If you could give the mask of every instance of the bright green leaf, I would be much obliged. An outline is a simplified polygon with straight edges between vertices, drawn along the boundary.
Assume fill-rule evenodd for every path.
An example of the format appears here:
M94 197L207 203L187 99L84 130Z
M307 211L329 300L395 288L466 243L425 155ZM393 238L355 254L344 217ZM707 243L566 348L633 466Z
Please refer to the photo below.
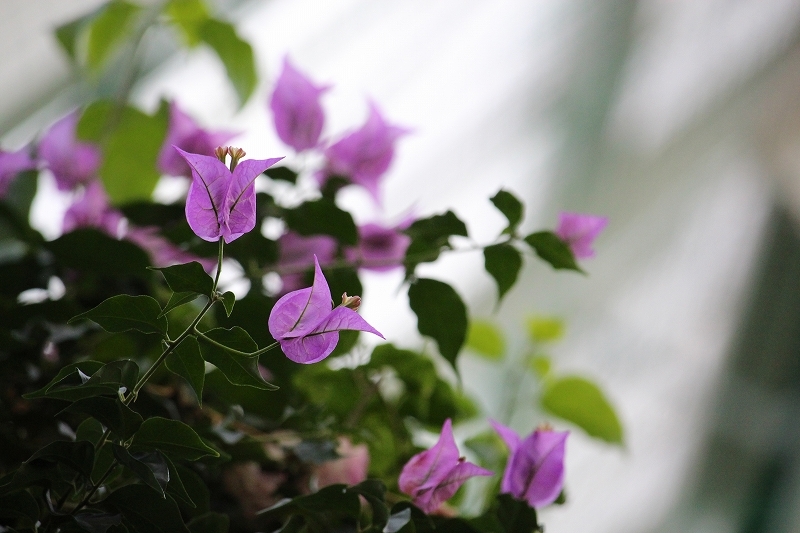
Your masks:
M219 453L205 444L192 428L180 421L156 417L146 419L134 437L130 449L136 451L145 451L158 450L174 458L194 461L207 456L218 457Z
M545 379L549 376L551 372L552 364L550 358L546 356L542 355L538 355L533 357L530 361L530 365L533 370L540 379Z
M202 295L210 296L213 288L213 280L205 271L201 264L197 261L193 261L188 263L174 265L167 267L151 267L152 270L157 270L161 272L171 290L176 293L193 292Z
M226 69L228 76L236 91L242 105L246 102L256 86L256 71L252 48L248 43L240 38L231 24L215 19L207 19L199 28L200 39L211 47L216 52Z
M574 423L583 429L591 436L613 443L622 443L623 433L622 427L614 410L601 390L593 383L581 377L570 376L553 380L547 386L541 398L541 404L544 409L554 415Z
M522 257L520 253L513 245L506 243L502 243L486 247L484 250L485 268L488 273L494 278L498 288L498 305L506 293L512 288L517 279L520 270L522 266Z
M409 304L418 319L418 329L421 334L432 337L437 342L441 355L456 369L456 359L466 337L468 322L466 307L460 297L450 285L436 280L420 278L408 288Z
M215 342L241 352L248 353L256 351L258 347L245 330L237 326L231 329L217 328L204 332L204 336L214 341L210 342L201 336L201 349L204 359L218 368L232 384L253 387L264 390L277 390L278 387L265 381L261 376L258 367L258 357L239 355L224 349L213 343Z
M546 231L541 231L530 234L524 238L525 242L530 245L539 257L550 264L555 269L568 269L583 273L583 270L579 267L571 250L568 245L552 232Z
M556 341L562 338L564 333L564 323L560 318L554 317L545 317L533 316L526 320L529 338L535 343Z
M202 397L205 375L205 363L200 351L200 347L196 338L191 335L182 341L171 354L168 355L165 362L168 369L186 380L194 393L199 405L202 405Z
M166 334L168 325L166 317L161 315L161 308L155 299L146 295L133 296L127 295L117 295L106 300L94 308L70 319L69 323L85 318L93 321L109 332L115 333L132 330L136 330L146 333Z
M106 5L93 20L90 25L87 55L88 66L93 69L99 68L127 35L137 14L142 9L138 6L121 0L113 0Z
M177 26L187 44L192 47L197 45L200 41L199 29L209 19L209 13L205 3L201 0L171 0L167 5L165 11L171 22Z
M495 206L507 219L509 224L503 233L512 234L514 233L522 220L524 212L524 206L513 194L505 190L500 190L495 196L489 199Z
M490 360L497 360L502 359L505 351L505 341L502 331L491 322L483 320L473 320L470 322L466 344L471 349L476 353Z

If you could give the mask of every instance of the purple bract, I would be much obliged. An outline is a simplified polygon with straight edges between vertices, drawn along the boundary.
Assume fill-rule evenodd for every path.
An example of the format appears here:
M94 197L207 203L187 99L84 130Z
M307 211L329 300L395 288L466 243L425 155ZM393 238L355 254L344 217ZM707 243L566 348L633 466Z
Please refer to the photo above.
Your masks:
M427 513L435 512L443 502L452 497L461 485L468 479L475 476L491 476L492 472L467 461L460 455L453 436L451 420L447 419L444 423L439 439L433 447L412 457L402 469L398 482L401 491L411 496L413 503Z
M277 269L280 273L283 285L280 292L284 294L304 287L305 273L313 263L315 255L323 266L333 260L337 247L337 241L332 237L325 235L318 235L304 236L292 231L287 231L278 241L280 252Z
M333 351L339 339L339 331L346 330L366 331L383 338L383 335L371 326L351 308L340 306L333 309L329 286L322 272L316 257L314 257L315 271L313 286L288 293L278 300L271 312L268 321L268 328L274 339L279 342L285 355L294 362L308 364L321 361Z
M546 429L537 429L523 440L511 429L495 421L490 422L509 448L510 453L501 484L501 492L510 494L518 499L527 501L531 507L538 508L551 504L557 499L563 487L565 446L568 432L559 432Z
M347 248L344 255L349 261L356 262L360 268L376 271L387 271L402 265L406 251L412 239L400 231L401 228L387 228L377 224L371 223L358 227L359 241L357 247Z
M19 173L36 168L36 162L31 158L27 148L13 152L0 151L0 197L4 196L7 192L9 187Z
M64 216L62 224L62 232L67 233L81 227L91 227L99 229L110 236L116 238L120 237L120 227L123 217L120 212L110 207L108 198L102 185L99 181L93 179L85 188L82 196L69 207Z
M308 149L314 148L318 145L324 122L324 112L320 104L320 97L329 87L315 85L292 65L287 56L284 60L283 69L278 79L269 103L270 108L273 112L274 122L277 134L282 141L299 152Z
M73 112L53 124L40 141L38 148L38 155L54 175L59 190L72 190L81 184L85 184L94 178L101 163L101 153L98 147L93 144L78 141L76 137L76 130L79 118L77 112Z
M607 217L586 214L567 212L561 212L559 216L559 222L555 232L557 236L568 244L575 257L579 259L594 257L595 252L592 248L592 244L599 234L606 226L608 222Z

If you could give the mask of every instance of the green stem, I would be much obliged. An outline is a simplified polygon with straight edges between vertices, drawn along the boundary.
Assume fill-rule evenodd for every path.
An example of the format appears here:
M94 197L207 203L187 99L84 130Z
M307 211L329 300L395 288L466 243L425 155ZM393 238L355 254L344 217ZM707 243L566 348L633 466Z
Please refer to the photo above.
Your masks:
M95 483L90 491L79 504L78 506L73 509L70 513L70 515L73 515L79 511L88 504L89 500L95 493L98 489L111 473L118 464L118 460L114 459L110 466L97 482Z
M227 346L216 341L210 338L195 328L192 332L205 342L239 356L248 357L252 357L260 355L278 346L279 342L275 342L266 347L253 352L243 352Z
M220 236L219 241L218 256L217 269L212 289L212 296L216 291L222 267L223 254L224 244L224 239Z

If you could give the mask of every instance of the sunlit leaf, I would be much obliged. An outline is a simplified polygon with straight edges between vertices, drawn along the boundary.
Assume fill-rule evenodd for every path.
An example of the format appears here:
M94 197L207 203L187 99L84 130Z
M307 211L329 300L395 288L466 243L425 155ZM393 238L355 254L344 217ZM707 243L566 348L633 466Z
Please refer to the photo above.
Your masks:
M570 376L553 380L549 382L541 398L541 404L544 409L554 415L574 423L586 431L589 435L611 443L620 444L623 438L623 430L617 415L601 390L593 383L581 377Z
M208 18L199 28L199 38L211 47L217 54L225 67L227 74L237 93L241 104L245 103L254 90L256 83L256 72L252 48L248 43L240 38L232 25L222 21Z
M535 343L556 341L561 339L564 334L564 323L562 319L555 317L531 316L526 321L527 329L530 340Z
M491 360L499 360L504 356L505 350L505 342L503 334L501 330L491 322L484 320L474 319L470 322L466 344L474 352Z

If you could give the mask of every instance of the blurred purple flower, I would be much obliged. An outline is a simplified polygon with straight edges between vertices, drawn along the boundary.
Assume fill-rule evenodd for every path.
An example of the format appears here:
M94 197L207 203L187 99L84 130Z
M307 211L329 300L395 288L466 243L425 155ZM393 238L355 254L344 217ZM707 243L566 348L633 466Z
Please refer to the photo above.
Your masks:
M277 301L269 316L268 323L269 330L274 339L279 342L284 353L289 359L297 363L310 364L323 360L332 352L338 343L339 331L348 330L367 331L383 338L383 335L371 326L352 309L342 306L333 308L329 286L322 272L316 257L314 257L315 273L312 287L302 289L286 294Z
M154 226L140 227L133 226L128 228L124 238L146 251L153 266L163 267L195 261L199 262L206 272L211 272L217 267L217 259L200 257L182 249L158 233L160 229Z
M92 180L84 189L82 196L69 207L64 216L62 224L62 232L67 233L82 227L90 227L99 229L115 239L120 237L120 228L123 218L120 212L110 207L109 201L102 184L96 180Z
M315 255L321 264L326 264L333 260L337 246L336 240L332 237L325 235L302 236L295 232L289 231L278 239L280 254L276 270L282 271L281 278L283 285L280 293L284 294L304 287L305 273L314 262Z
M37 168L36 161L32 159L27 148L24 148L17 151L11 152L0 151L0 197L4 196L7 192L9 187L19 173Z
M345 257L350 261L357 262L360 268L376 271L387 271L402 265L404 260L406 251L411 241L410 237L401 232L403 225L393 228L387 228L373 223L358 227L359 241L358 246L345 249Z
M398 480L400 490L411 497L414 504L427 513L435 512L442 503L454 495L457 490L468 478L476 476L492 476L492 472L467 461L460 455L453 436L451 420L448 418L444 423L439 439L433 447L412 457L403 468Z
M368 119L362 127L339 140L325 150L326 166L317 177L322 185L330 176L344 176L354 183L365 187L377 202L379 202L379 180L389 167L394 155L394 144L397 139L411 130L388 124L381 115L374 103L370 102L370 109Z
M607 217L586 214L567 212L561 212L559 215L559 222L555 232L557 236L568 244L573 253L576 258L581 259L594 257L595 252L592 248L592 244L599 234L606 226L608 222Z
M280 139L286 144L300 152L317 146L324 122L324 113L319 101L321 96L329 87L315 85L292 65L286 56L283 65L283 69L278 79L269 104L273 114L276 131Z
M175 147L191 168L193 177L186 201L186 216L190 227L200 238L212 242L222 237L227 244L254 228L256 215L254 181L262 172L283 158L273 158L265 160L245 160L238 163L232 172L216 157L188 153Z
M187 152L202 155L213 156L215 148L224 144L239 133L226 131L212 132L200 128L192 118L180 109L176 103L172 101L170 108L169 128L158 158L157 164L160 172L174 176L184 176L188 178L192 176L191 169L187 163L173 147L177 147Z
M79 118L77 111L64 117L51 126L39 143L38 154L54 175L59 190L72 190L80 184L88 183L95 175L101 163L101 152L95 144L77 141L76 130Z
M539 428L523 440L511 429L495 421L489 421L509 448L510 454L501 484L501 492L510 494L518 499L527 501L531 507L538 508L551 504L557 499L563 487L565 446L568 433Z
M367 479L370 460L369 450L366 444L362 443L354 445L348 437L340 436L338 442L337 453L341 458L325 462L311 469L316 481L317 488L321 488L335 484L355 485Z

